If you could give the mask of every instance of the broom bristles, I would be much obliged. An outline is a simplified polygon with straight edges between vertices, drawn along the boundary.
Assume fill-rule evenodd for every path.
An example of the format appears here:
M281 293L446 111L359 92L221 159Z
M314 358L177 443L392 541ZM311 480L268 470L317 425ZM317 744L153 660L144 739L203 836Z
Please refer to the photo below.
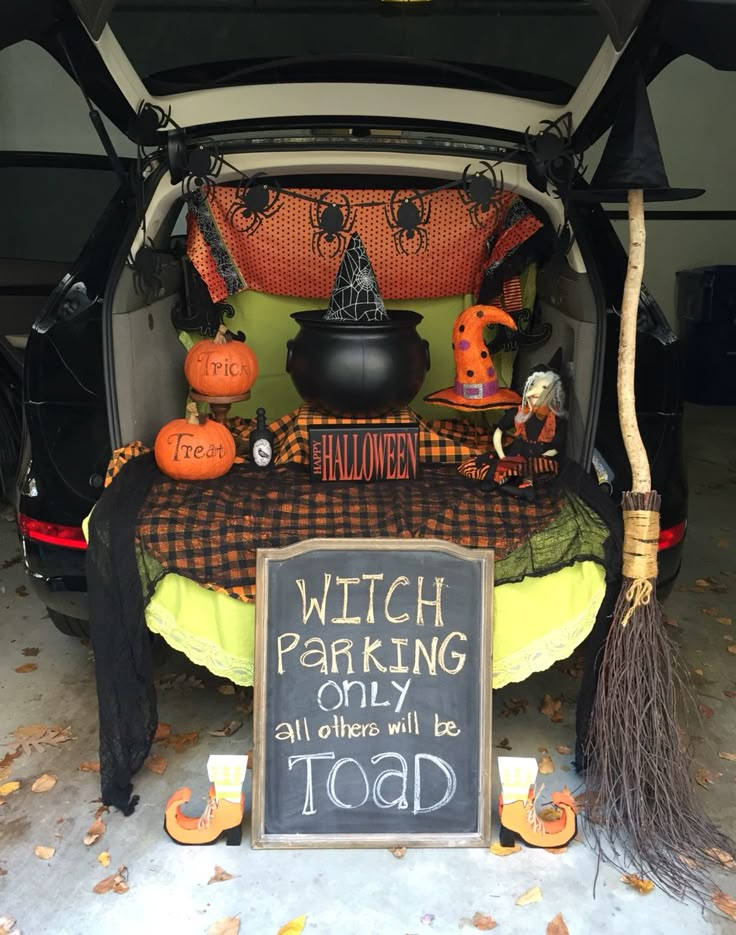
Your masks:
M685 699L691 696L677 649L665 631L662 609L655 597L631 609L631 578L624 577L604 650L587 742L587 808L592 836L601 855L620 869L654 880L665 892L677 897L691 896L704 903L716 887L711 877L711 867L723 868L716 851L735 855L736 844L707 817L697 797L689 771L689 759L678 720ZM655 492L624 495L624 510L658 509L659 497Z

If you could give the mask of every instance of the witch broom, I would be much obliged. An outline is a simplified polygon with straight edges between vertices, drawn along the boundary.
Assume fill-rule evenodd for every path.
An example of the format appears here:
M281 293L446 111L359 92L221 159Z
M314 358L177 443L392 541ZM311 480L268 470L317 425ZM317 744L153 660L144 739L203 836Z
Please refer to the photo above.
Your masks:
M583 197L603 202L628 201L630 248L620 318L617 391L620 426L632 474L631 490L623 494L623 579L603 653L586 746L587 762L588 814L599 853L620 868L655 881L665 891L676 897L691 896L704 903L716 888L710 872L736 852L734 843L709 820L696 797L678 718L686 692L677 650L665 631L662 609L656 598L660 496L651 487L650 466L637 423L634 388L637 321L645 255L644 200L676 200L700 195L702 191L669 188L644 83L639 77L633 89L633 97L624 98L597 171Z

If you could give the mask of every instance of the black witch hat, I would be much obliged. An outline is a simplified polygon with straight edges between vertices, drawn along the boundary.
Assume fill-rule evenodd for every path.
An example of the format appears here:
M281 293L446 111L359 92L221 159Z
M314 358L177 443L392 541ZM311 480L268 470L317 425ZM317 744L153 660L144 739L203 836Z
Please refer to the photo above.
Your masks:
M643 190L645 201L676 201L694 198L702 195L705 189L683 188L670 188L666 172L644 80L640 72L635 78L629 93L623 96L599 165L587 189L570 191L570 199L576 201L627 202L629 190Z
M335 280L328 308L323 320L349 322L387 321L388 316L371 263L361 239L357 233L353 233L341 261Z

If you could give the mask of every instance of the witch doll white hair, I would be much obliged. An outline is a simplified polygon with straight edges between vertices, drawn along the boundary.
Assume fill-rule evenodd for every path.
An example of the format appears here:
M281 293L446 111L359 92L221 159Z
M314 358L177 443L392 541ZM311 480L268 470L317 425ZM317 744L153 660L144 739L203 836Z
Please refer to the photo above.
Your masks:
M543 407L547 407L557 417L566 417L564 389L560 375L552 370L540 370L531 371L525 383L522 396L522 400L514 420L518 424L526 422L534 412Z

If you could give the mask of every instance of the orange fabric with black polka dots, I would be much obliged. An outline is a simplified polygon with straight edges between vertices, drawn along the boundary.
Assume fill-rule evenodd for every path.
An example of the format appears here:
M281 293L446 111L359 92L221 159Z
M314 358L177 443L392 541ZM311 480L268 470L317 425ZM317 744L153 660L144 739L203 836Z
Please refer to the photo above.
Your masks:
M423 211L423 223L412 238L396 226L396 208L402 196L416 194L412 191L400 192L394 202L394 212L387 206L393 190L342 189L331 194L339 207L343 194L351 205L381 201L379 206L350 208L347 229L331 241L313 225L319 222L321 208L312 202L282 193L270 209L272 213L253 226L252 219L233 215L236 188L215 186L196 212L189 213L187 252L206 284L215 302L245 288L279 295L329 297L349 232L359 232L375 270L381 293L385 299L430 298L477 293L486 264L509 253L543 226L514 193L502 192L497 205L474 215L476 224L457 190L440 191L414 202ZM296 193L318 199L325 194L321 189L294 189ZM504 230L504 221L513 206L514 222ZM235 229L252 226L250 233ZM493 241L490 256L487 242Z

